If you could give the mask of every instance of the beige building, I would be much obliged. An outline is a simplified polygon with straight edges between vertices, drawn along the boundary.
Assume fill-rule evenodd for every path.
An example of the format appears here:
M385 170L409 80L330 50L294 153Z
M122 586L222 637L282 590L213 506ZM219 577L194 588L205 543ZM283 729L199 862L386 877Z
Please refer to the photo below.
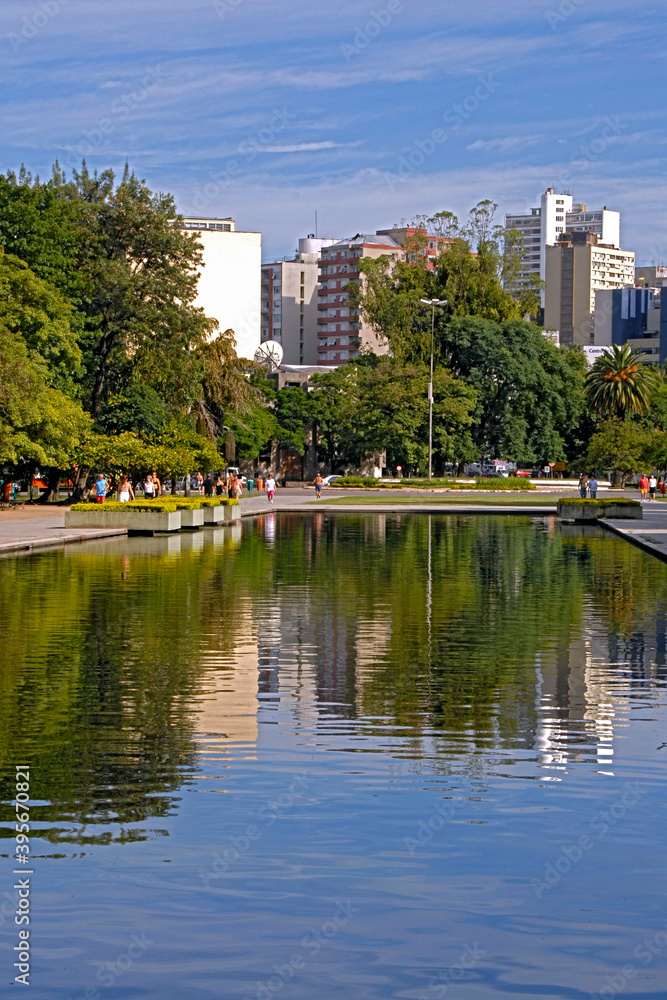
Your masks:
M388 345L381 343L372 327L350 308L345 290L347 284L363 280L358 269L358 260L367 257L377 258L386 254L394 263L403 257L403 249L391 236L358 234L350 239L336 243L322 250L320 261L318 340L319 364L333 366L344 364L357 355L361 346L369 347L377 354L387 353Z
M216 219L193 217L184 219L181 224L182 228L196 233L203 248L203 266L200 272L196 305L204 309L206 315L217 320L221 331L232 329L235 333L237 354L242 357L251 359L260 343L261 261L261 234L237 231L234 219Z
M323 248L334 243L334 239L320 239L310 236L299 240L299 248L293 260L284 260L262 265L261 304L261 342L273 340L282 344L284 365L318 365L318 298L319 256Z
M599 290L616 289L634 285L635 254L607 244L599 243L596 233L567 231L560 236L557 245L546 247L546 284L544 326L545 331L557 331L562 345L590 345L594 343L595 294Z

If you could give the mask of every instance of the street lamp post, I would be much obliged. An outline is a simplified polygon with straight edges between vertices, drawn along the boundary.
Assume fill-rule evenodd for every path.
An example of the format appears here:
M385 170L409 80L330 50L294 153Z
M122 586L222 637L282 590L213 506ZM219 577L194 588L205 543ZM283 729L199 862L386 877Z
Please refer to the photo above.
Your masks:
M428 387L429 415L429 439L428 462L428 475L429 481L432 477L432 448L433 426L433 382L434 360L434 326L435 308L447 305L447 300L442 300L435 298L430 300L420 299L421 304L430 305L432 310L431 339L430 362L430 379Z

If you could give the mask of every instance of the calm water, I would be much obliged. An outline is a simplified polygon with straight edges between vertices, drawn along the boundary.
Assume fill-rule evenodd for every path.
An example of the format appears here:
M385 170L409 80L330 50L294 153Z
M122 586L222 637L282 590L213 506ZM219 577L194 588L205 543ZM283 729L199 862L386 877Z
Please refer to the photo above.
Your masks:
M0 563L0 757L3 782L3 901L13 901L13 767L30 762L33 838L31 999L270 1000L413 1000L517 998L662 997L667 995L666 816L664 782L667 657L667 566L597 529L561 528L553 518L269 515L236 527L165 539L112 540ZM11 916L0 917L1 981L9 997L16 932Z

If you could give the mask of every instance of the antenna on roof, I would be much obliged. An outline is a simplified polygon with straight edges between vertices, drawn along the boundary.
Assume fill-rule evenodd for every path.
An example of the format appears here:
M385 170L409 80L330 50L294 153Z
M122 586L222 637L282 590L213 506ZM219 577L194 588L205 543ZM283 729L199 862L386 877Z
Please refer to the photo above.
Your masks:
M317 239L318 231L318 215L316 210L315 212L315 236Z

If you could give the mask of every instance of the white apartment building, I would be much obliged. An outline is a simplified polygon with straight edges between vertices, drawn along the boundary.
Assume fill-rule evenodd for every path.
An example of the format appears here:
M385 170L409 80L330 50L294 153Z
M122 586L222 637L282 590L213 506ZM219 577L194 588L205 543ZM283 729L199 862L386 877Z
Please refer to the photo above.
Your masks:
M311 235L299 241L299 248L294 258L262 264L261 305L261 342L272 340L282 343L283 351L283 364L288 365L318 365L318 300L319 256L322 248L335 243L334 239L318 239Z
M205 218L200 216L184 219L180 224L183 229L194 232L203 246L203 266L200 271L196 305L204 309L206 315L217 320L221 331L232 329L235 335L237 352L240 357L251 358L260 343L261 263L261 233L237 231L234 219Z
M526 284L533 274L546 281L546 247L555 244L561 234L567 231L596 233L600 242L616 247L620 247L620 213L608 210L606 206L600 210L588 211L586 204L574 203L571 195L556 193L551 187L542 195L540 206L531 209L528 214L505 215L505 230L518 230L524 240L523 267L519 280Z
M391 236L358 234L348 240L344 240L323 249L320 260L320 271L318 337L319 364L334 366L345 364L359 353L359 346L368 346L377 354L387 353L388 347L380 342L374 329L349 307L345 286L350 282L363 280L358 269L358 260L365 257L377 258L385 254L393 261L398 261L404 255L401 246Z
M544 327L545 331L557 331L561 345L594 345L595 296L597 291L630 287L634 286L635 252L623 251L614 246L600 243L596 234L584 231L562 233L556 246L546 246L546 281Z

